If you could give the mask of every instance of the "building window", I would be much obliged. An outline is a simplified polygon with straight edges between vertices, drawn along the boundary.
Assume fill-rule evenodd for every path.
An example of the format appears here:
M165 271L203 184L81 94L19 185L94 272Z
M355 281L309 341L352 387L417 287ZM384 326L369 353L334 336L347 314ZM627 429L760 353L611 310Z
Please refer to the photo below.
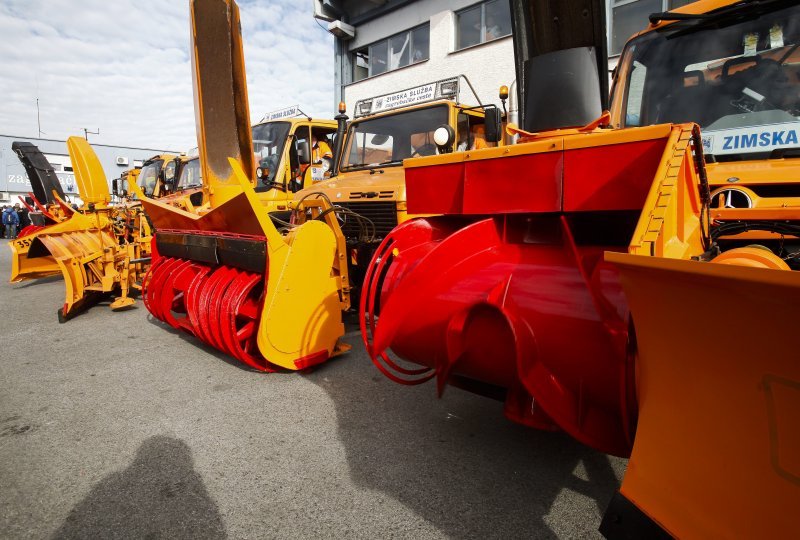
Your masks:
M690 3L694 0L611 0L611 31L609 35L609 55L614 56L620 54L627 40L635 34L645 29L649 23L648 16L653 13L674 9Z
M511 23L510 6L508 0L490 0L457 12L456 13L456 50L501 38L511 34Z
M394 35L353 52L353 80L358 81L365 78L377 75L429 59L430 24L424 25Z

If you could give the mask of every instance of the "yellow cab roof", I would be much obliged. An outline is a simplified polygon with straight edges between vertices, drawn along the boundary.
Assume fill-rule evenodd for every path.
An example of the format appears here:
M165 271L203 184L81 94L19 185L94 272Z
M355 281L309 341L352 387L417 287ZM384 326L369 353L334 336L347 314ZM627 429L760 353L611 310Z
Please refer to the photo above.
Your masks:
M265 121L254 124L254 126L262 125L270 123L287 122L294 126L300 123L305 123L309 122L334 128L337 127L337 121L330 119L326 119L310 118L303 116L294 116L296 117L291 117Z

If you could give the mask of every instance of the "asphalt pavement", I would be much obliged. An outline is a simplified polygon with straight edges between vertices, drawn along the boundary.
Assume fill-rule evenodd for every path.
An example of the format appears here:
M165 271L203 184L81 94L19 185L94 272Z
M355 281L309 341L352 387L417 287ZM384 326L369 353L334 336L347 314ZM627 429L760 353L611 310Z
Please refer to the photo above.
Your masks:
M597 538L600 519L623 474L626 461L597 453L560 434L534 431L504 419L501 404L451 387L438 400L433 383L408 388L385 379L372 365L353 327L346 337L354 350L305 374L263 374L244 369L236 362L151 318L140 301L129 311L114 313L103 302L63 325L55 314L65 295L60 277L9 285L10 251L2 239L0 251L0 538Z

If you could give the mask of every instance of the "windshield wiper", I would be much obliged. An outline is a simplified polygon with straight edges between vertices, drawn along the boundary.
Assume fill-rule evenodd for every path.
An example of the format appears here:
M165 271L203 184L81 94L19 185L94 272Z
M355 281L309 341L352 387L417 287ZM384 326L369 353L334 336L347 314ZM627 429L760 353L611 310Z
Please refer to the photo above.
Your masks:
M671 21L694 20L703 20L713 18L717 14L707 14L709 13L701 14L679 13L665 12L659 12L655 13L651 13L648 18L651 24L656 24L662 21Z
M377 165L387 165L402 164L403 159L392 159L394 160L388 160L380 163Z
M716 21L739 11L743 8L743 3L735 3L710 13L695 14L687 13L666 12L654 13L650 14L648 18L650 23L656 24L662 21L684 21L709 22ZM746 7L751 8L761 8L764 12L773 9L777 9L783 4L790 5L794 2L785 0L756 0ZM777 7L772 8L773 4Z

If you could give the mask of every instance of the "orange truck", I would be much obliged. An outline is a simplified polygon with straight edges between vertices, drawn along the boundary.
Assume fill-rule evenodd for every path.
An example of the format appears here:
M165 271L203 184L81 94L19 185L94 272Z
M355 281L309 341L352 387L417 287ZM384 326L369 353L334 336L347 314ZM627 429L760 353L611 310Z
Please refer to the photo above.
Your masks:
M626 254L608 253L605 258L618 269L635 328L636 343L638 422L629 465L621 488L607 510L600 531L609 538L658 537L793 537L800 532L794 512L800 503L800 358L789 337L800 312L800 141L800 78L800 7L795 1L747 2L709 0L695 2L672 12L651 14L651 25L628 42L619 61L611 103L612 122L620 129L660 122L694 122L701 127L699 154L705 157L699 177L676 175L653 185Z

